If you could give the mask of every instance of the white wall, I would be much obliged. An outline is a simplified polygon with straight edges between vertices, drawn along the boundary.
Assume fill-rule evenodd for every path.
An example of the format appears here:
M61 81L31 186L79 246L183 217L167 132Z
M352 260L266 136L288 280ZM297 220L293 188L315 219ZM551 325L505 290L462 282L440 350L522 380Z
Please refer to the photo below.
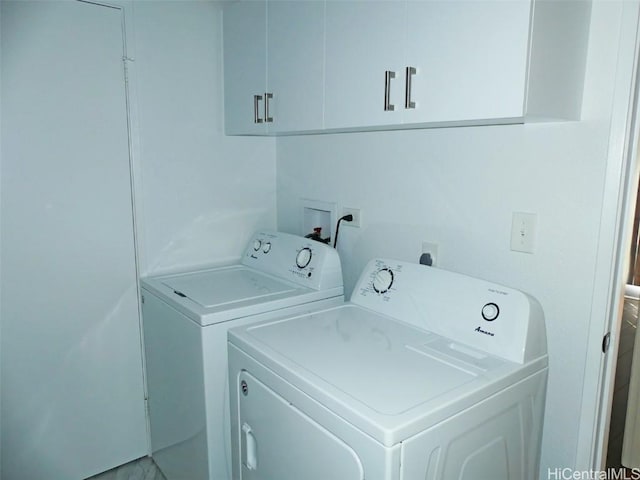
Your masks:
M616 67L620 4L616 2L596 2L593 13L582 121L505 126L288 137L277 139L278 226L285 231L301 233L301 198L337 202L339 206L362 208L363 228L341 227L339 244L348 295L366 261L377 255L417 261L423 240L439 244L438 266L516 287L537 297L546 312L550 361L550 375L541 464L542 478L546 478L547 467L570 467L575 466L586 356L599 354L599 346L587 346L592 300L593 290L609 136L609 124ZM534 255L510 251L511 212L530 212L538 214L538 231Z
M275 143L273 139L224 137L221 4L216 2L134 1L134 25L135 59L132 63L134 113L139 141L134 144L138 222L138 240L141 259L140 271L143 275L229 261L239 258L251 233L257 228L275 228Z

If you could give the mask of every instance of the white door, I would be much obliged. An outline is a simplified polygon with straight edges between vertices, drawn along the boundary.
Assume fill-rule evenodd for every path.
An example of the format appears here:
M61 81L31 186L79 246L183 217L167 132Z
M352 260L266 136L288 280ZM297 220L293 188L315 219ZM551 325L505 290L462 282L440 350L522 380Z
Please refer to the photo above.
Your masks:
M362 464L356 452L347 444L302 412L292 404L244 370L238 377L242 391L239 395L238 429L240 436L241 480L327 480L331 479L350 480L364 480L364 472Z
M1 241L1 303L2 479L64 480L84 478L146 454L147 447L134 238L123 56L123 12L119 9L84 2L54 1L41 2L5 1L1 3L2 90Z
M225 128L226 134L266 134L268 124L264 121L265 113L266 73L266 13L266 0L253 1L229 2L225 7L223 14L224 72Z
M406 38L405 25L405 3L398 0L383 0L375 2L339 1L326 1L325 94L325 129L401 124L404 95L403 55ZM394 105L394 111L385 111L385 79L389 82L388 103ZM395 78L385 78L386 71L395 73Z
M429 0L421 1L408 1L406 65L417 68L411 83L411 96L416 107L405 111L404 123L443 122L521 117L524 111L529 37L529 25L531 5L528 1L458 1L454 2Z
M324 2L315 0L305 1L279 1L268 1L267 56L267 91L274 95L270 102L270 115L274 120L268 127L270 132L283 132L321 129L323 124L323 101L324 15Z

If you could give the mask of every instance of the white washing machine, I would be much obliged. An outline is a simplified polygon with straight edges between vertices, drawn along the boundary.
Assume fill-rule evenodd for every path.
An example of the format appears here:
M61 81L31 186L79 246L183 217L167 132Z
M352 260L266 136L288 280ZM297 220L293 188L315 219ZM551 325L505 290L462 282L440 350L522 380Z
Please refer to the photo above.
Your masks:
M240 264L197 271L142 279L143 319L152 456L168 480L227 480L231 478L227 366L227 328L273 318L285 314L301 314L343 303L343 284L340 260L335 250L327 245L297 236L274 232L260 232L251 239Z
M233 478L245 480L419 480L537 480L547 373L546 338L542 308L532 297L513 289L439 269L378 258L369 263L360 278L349 303L323 310L229 330L229 356Z

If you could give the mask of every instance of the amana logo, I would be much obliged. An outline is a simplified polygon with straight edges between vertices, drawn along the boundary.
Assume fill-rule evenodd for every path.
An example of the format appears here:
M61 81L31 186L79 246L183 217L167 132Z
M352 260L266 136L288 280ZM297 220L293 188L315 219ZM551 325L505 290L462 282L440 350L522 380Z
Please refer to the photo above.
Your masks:
M491 337L495 336L495 334L491 332L484 330L479 326L475 329L475 331L486 335L493 336Z

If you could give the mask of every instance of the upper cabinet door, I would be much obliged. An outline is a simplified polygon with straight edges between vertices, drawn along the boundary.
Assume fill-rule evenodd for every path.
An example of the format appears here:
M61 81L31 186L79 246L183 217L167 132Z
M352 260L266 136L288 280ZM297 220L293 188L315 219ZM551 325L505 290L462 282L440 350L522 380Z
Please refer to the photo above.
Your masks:
M406 67L415 67L415 74L410 73L410 99L416 106L404 110L404 123L411 124L429 122L460 122L520 118L524 116L530 29L531 2L527 0L460 0L456 1L434 0L412 0L407 3L407 22Z
M265 134L267 130L264 118L267 67L266 62L266 2L262 0L244 1L228 2L223 13L225 111L225 129L227 134Z
M325 99L325 129L348 128L362 128L401 123L403 49L405 41L405 3L401 1L360 1L326 0ZM388 83L387 100L395 109L385 111L385 83Z
M269 116L274 120L267 125L270 133L319 130L323 128L324 34L324 2L320 0L297 1L287 0L268 1L267 44L267 90L273 97L269 99Z

